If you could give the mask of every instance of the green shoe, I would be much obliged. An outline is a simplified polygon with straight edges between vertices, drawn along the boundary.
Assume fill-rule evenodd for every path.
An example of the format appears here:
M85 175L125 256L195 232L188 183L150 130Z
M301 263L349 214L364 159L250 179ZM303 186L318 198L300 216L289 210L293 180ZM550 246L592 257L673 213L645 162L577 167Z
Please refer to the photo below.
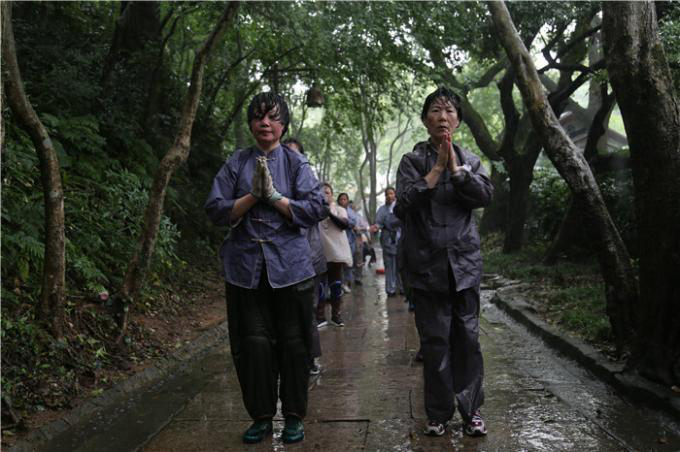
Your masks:
M243 436L243 442L249 444L257 443L261 442L264 438L272 433L272 419L261 419L253 422L253 423L246 431Z
M297 417L293 416L287 416L285 419L285 423L281 438L282 438L283 443L289 444L290 443L295 443L304 440L304 432L303 423L301 419Z

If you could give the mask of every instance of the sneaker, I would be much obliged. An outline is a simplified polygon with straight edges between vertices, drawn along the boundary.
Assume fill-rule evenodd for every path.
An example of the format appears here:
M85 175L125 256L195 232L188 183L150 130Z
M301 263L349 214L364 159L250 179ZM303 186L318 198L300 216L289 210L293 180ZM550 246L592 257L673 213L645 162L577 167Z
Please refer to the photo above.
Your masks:
M487 435L487 430L484 421L479 411L476 411L473 415L470 421L465 423L464 429L464 433L469 436L474 436L472 437Z
M338 327L344 327L345 325L345 324L340 316L338 315L339 316L332 317L330 323Z
M355 285L359 286L363 285L362 281L360 280L355 280L354 283Z
M347 284L343 284L341 287L344 293L351 293L351 289L350 288Z
M285 422L281 437L283 442L287 444L294 443L304 440L304 432L303 423L301 419L297 417L293 416L285 416Z
M396 293L394 292L387 292L387 297L395 297L396 295Z
M309 374L312 375L319 375L321 370L321 366L319 362L318 358L314 358L314 359L310 366Z
M419 349L414 358L416 362L423 362L423 358L422 349Z
M429 421L425 429L424 434L430 436L441 436L445 434L447 425L446 423L440 423L436 421Z
M261 419L254 421L252 425L247 429L242 438L244 443L251 444L258 443L268 436L272 434L272 419L271 418L267 419Z
M317 328L320 329L327 326L328 325L328 321L325 319L321 320L317 320Z

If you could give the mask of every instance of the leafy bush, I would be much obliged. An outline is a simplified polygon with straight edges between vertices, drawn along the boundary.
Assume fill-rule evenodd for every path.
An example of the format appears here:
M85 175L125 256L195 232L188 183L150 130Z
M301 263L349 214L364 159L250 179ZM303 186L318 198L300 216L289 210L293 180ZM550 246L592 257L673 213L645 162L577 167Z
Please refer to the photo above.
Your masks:
M553 167L535 167L533 183L530 188L530 208L526 226L527 230L527 236L544 240L551 240L555 237L571 203L571 197L569 189L566 183ZM632 176L628 170L598 175L597 182L603 198L613 220L632 255L635 255L637 236L634 208L634 196ZM590 239L584 230L580 240L586 242ZM584 245L590 249L585 242L576 245ZM618 152L624 153L628 151L624 149Z
M98 123L94 117L61 118L50 115L43 118L53 138L54 145L60 152L64 193L67 273L67 287L70 291L91 293L117 288L136 245L148 199L148 192L145 185L150 183L123 168L119 162L108 158L104 150L105 141L98 133ZM7 285L12 293L17 289L34 301L40 288L42 267L44 226L43 198L37 158L32 144L22 131L10 125L3 167L3 197L2 212L3 230L2 253L5 264L2 269L3 285ZM180 234L177 227L165 216L161 222L152 268L159 273L169 269L179 262L174 249Z
M534 180L530 187L530 208L526 226L527 230L527 236L540 238L544 240L552 238L557 232L561 223L569 207L570 199L569 190L565 182L551 165L550 167L537 167L534 171Z

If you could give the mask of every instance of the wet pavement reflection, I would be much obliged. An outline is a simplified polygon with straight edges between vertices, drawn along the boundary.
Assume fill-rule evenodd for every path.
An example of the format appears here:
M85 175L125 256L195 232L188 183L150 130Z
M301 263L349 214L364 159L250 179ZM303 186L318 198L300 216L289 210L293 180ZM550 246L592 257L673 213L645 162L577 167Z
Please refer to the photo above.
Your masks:
M373 274L375 267L364 272L364 285L355 287L344 298L345 328L329 326L321 330L322 350L322 373L310 380L309 411L305 424L306 440L298 444L285 446L280 440L283 419L275 419L275 435L260 444L247 446L241 443L241 435L250 422L242 403L238 384L226 343L190 369L119 410L119 416L111 420L100 419L97 429L62 438L46 450L141 450L146 452L251 450L412 451L675 451L680 450L679 426L662 414L636 406L613 393L610 388L567 359L556 355L488 302L494 292L483 291L481 340L485 361L485 383L486 401L482 411L487 421L489 434L481 438L463 437L460 417L456 414L445 437L433 438L421 434L426 420L423 403L422 366L413 360L419 344L413 318L403 297L385 298L384 276Z

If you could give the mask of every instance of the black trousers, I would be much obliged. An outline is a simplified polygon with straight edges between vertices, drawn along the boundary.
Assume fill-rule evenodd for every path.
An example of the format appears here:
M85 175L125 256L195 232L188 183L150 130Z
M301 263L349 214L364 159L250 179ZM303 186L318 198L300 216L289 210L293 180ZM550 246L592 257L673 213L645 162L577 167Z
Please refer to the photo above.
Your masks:
M309 367L311 356L311 328L313 312L314 278L282 289L272 289L268 282L264 272L258 289L246 289L226 284L227 314L231 351L240 385L245 407L252 419L272 418L275 414L279 395L282 403L282 414L305 418L307 411Z
M468 421L484 402L484 395L482 386L483 376L483 359L479 342L479 292L477 288L465 289L456 293L453 277L450 271L450 290L446 293L435 293L417 289L413 290L416 321L421 340L421 347L423 358L425 401L425 408L429 421L448 422L455 412L455 402L464 421Z

